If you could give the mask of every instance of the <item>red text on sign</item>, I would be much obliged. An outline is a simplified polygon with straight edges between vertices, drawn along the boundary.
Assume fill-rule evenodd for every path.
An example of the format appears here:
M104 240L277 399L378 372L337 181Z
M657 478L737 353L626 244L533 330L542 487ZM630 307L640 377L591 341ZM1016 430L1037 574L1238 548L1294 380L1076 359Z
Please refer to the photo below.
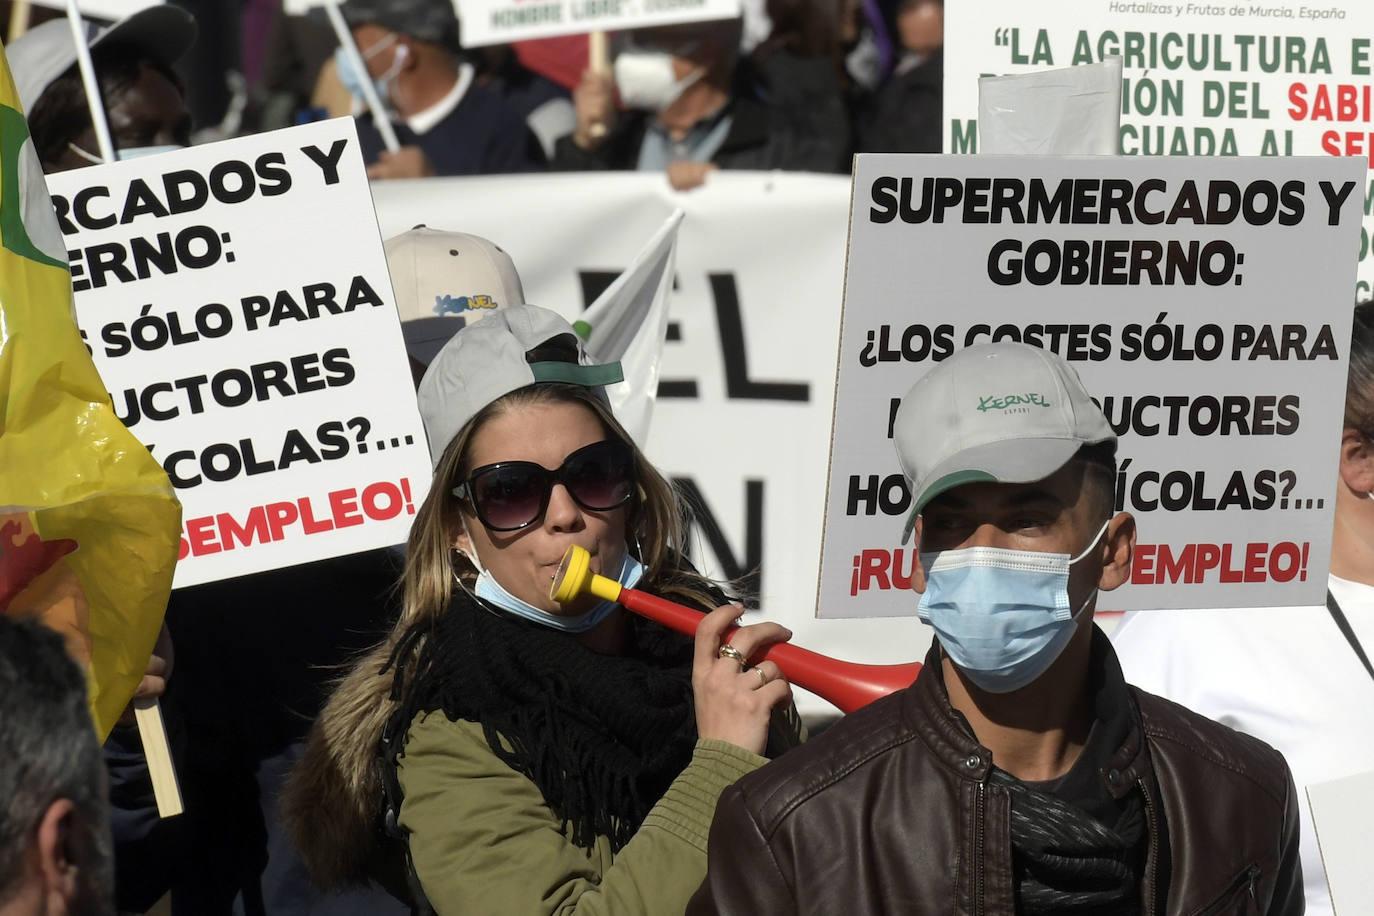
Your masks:
M313 535L364 524L368 521L389 521L404 513L413 515L415 511L408 478L397 481L379 481L363 487L334 490L321 499L305 496L293 500L272 502L237 513L225 512L184 520L178 558L183 561L189 556L202 556L259 544L265 544L296 537Z

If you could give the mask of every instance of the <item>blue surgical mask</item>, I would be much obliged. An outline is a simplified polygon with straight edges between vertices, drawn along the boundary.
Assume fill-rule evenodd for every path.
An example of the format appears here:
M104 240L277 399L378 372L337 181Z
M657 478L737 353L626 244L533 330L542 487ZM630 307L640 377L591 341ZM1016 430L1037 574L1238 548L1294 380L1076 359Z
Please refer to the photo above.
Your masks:
M598 625L618 606L615 602L603 600L586 612L576 617L553 614L538 608L509 593L492 575L488 569L482 569L478 577L474 589L476 596L489 604L520 617L550 628L569 633L583 633ZM621 569L615 578L623 587L633 587L643 575L643 565L626 550L623 555Z
M1107 521L1079 556L1007 549L979 547L920 554L927 587L918 604L918 616L935 630L941 645L955 665L979 688L990 693L1008 693L1030 684L1048 669L1073 636L1076 616L1090 603L1097 590L1091 591L1077 609L1070 606L1068 582L1071 567L1094 549L1107 529Z
M334 54L336 71L342 84L354 98L365 103L363 80L369 78L366 73L359 73L352 63L352 59L346 52L341 45ZM371 78L379 99L385 105L390 105L390 92L391 82L399 72L408 54L408 49L404 44L396 49L392 63L385 73L375 78ZM396 42L399 37L393 32L360 54L364 60L369 59Z

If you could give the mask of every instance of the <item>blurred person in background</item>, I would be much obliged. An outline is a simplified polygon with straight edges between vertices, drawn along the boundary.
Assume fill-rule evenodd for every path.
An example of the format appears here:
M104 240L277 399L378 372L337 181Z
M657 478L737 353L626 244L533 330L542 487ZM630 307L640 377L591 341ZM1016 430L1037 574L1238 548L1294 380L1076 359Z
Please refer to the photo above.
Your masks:
M765 8L771 23L770 35L752 51L755 64L774 56L797 59L819 58L829 62L837 90L848 84L849 78L845 68L845 57L858 41L861 10L859 0L767 0Z
M88 709L85 675L65 650L62 637L31 619L16 620L0 611L0 800L0 916L112 916L114 911L110 831L105 775L99 745Z
M524 118L527 126L536 137L546 158L552 160L557 139L570 134L576 128L576 116L569 92L562 86L523 65L511 45L493 45L466 51L465 55L476 68L475 83L494 92L511 108Z
M543 168L545 158L542 148L520 114L487 87L476 85L474 67L460 59L456 18L450 0L348 0L341 7L368 73L358 75L341 48L335 59L338 77L362 105L362 80L371 79L383 104L393 110L392 122L402 149L395 152L386 150L369 112L358 115L358 131L369 177L378 179L521 172Z
M943 139L942 105L943 99L943 0L897 0L890 22L899 44L893 72L856 111L857 146L860 152L912 152L937 153L941 151Z
M192 121L186 102L186 87L171 66L189 50L196 34L196 23L188 13L172 5L159 5L143 9L106 28L86 23L87 38L113 144L120 160L189 146ZM6 52L38 157L45 172L57 172L102 162L69 23L65 17L39 24L6 46Z
M666 172L672 188L684 190L700 186L714 168L829 172L848 169L849 131L843 102L829 59L774 55L755 62L739 56L741 22L738 18L634 30L614 58L614 75L588 70L572 95L577 113L577 130L557 143L553 168L569 170L611 169Z
M333 115L351 114L352 99L335 78L330 85L342 98L335 113L327 104L316 106L315 91L326 63L333 70L334 51L339 42L321 9L315 8L305 15L289 15L278 6L269 22L261 53L257 56L258 66L252 80L258 109L255 113L260 130L271 130Z
M1126 615L1111 637L1127 677L1143 689L1169 698L1233 728L1264 740L1285 755L1299 788L1302 869L1308 914L1331 915L1332 906L1305 787L1374 770L1374 670L1368 661L1374 653L1374 427L1374 303L1364 303L1355 307L1339 464L1327 606L1134 611Z

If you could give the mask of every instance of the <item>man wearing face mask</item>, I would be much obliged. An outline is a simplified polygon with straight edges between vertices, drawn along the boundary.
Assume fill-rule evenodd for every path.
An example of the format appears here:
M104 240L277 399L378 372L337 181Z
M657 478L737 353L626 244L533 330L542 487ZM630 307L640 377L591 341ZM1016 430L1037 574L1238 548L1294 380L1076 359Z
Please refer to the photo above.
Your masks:
M848 168L849 130L843 103L827 60L794 58L752 62L739 58L740 19L731 19L637 30L615 58L613 75L588 71L574 93L578 128L556 143L553 168L568 170L612 169L666 172L673 187L681 191L700 185L714 168L840 172ZM617 110L616 95L626 110Z
M1113 510L1116 436L1070 366L1055 354L1017 343L967 347L929 371L906 395L895 418L892 437L915 503L903 539L916 529L920 560L911 573L920 615L937 637L914 684L849 716L822 735L736 783L718 803L708 845L709 873L687 913L1095 913L1302 913L1297 797L1286 763L1271 747L1125 684L1111 644L1091 622L1098 595L1127 581L1135 538L1135 520ZM1019 395L1012 406L989 407L990 396L1012 393Z
M391 120L402 148L395 152L387 151L369 113L358 116L359 139L371 179L523 172L544 167L543 149L518 112L506 105L495 93L474 83L474 68L458 57L457 22L450 0L348 0L341 8L368 73L359 75L341 48L336 55L337 73L360 107L363 103L362 79L371 80L383 104L392 110Z
M185 101L185 86L171 67L190 47L197 33L194 19L185 11L172 5L158 5L143 9L104 29L86 22L87 38L113 144L121 161L188 146L192 123ZM43 171L49 173L99 164L101 160L68 19L62 18L45 22L12 41L5 49Z

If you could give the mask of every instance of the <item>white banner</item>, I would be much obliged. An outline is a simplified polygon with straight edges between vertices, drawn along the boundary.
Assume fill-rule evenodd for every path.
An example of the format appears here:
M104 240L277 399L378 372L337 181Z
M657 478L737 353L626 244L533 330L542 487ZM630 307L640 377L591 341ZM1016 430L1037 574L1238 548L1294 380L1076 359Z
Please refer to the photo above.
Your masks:
M458 9L462 45L472 47L595 31L613 31L688 22L732 18L740 16L740 0L455 0Z
M47 176L71 264L78 324L122 420L165 468L184 506L181 552L174 585L184 586L402 542L429 482L428 454L352 118L343 118L189 149Z
M1074 366L1119 436L1116 503L1138 519L1139 539L1129 585L1100 598L1099 607L1110 609L1319 605L1326 583L1351 321L1348 291L1356 268L1351 249L1360 218L1362 162L1351 159L1138 159L1115 157L974 157L866 155L857 158L820 596L820 612L860 615L909 614L916 544L899 544L911 501L892 448L890 426L898 401L925 371L960 348L985 341L1020 340L1056 351ZM978 391L978 410L1012 410L1025 392Z
M388 237L418 224L485 235L512 254L529 300L575 319L634 257L677 207L686 211L679 233L668 333L647 450L651 459L700 503L691 559L713 575L739 576L757 570L763 616L791 627L795 643L843 659L877 664L921 660L929 643L929 631L912 616L904 619L818 620L814 616L850 188L847 178L786 173L716 172L697 191L674 193L660 174L622 173L439 179L374 183L373 192L383 236ZM821 708L808 697L804 712Z
M1192 3L1133 0L982 0L975 4L951 4L946 13L944 103L946 152L977 153L978 76L1071 66L1121 55L1124 67L1119 150L1126 155L1280 156L1285 155L1364 156L1374 165L1374 5L1364 0L1346 0L1310 5L1292 0L1267 0L1262 4L1228 2ZM1371 173L1361 187L1365 220L1360 240L1360 267L1356 295L1365 300L1374 292L1374 252L1369 241L1374 230L1374 177Z

